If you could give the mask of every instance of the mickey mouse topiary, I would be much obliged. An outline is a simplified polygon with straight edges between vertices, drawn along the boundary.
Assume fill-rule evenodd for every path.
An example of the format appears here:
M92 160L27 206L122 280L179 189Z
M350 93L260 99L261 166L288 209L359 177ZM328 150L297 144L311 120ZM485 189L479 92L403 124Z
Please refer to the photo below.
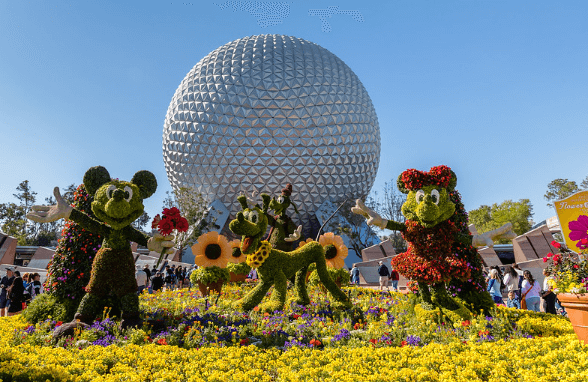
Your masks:
M102 245L93 262L90 280L86 288L86 293L79 306L75 318L84 323L90 323L105 308L109 295L114 295L120 303L122 320L121 327L136 326L140 324L139 307L134 261L130 245L130 240L146 247L153 251L162 252L173 245L173 237L157 235L151 238L132 227L131 223L144 213L143 199L150 197L158 187L155 177L150 171L140 171L135 174L130 182L111 179L107 170L101 166L89 168L84 176L83 182L88 193L94 197L91 207L96 219L91 217L66 203L59 193L59 188L55 187L54 194L58 204L54 206L33 206L33 211L26 217L41 223L54 221L63 218L73 220L85 229L104 238Z

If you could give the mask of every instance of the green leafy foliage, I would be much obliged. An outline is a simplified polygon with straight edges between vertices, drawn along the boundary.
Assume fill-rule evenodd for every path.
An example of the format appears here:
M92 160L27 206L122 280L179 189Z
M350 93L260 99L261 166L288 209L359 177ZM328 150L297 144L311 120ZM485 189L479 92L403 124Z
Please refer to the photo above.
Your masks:
M59 301L64 302L73 302L75 306L74 312L85 293L84 287L89 283L93 260L102 242L102 238L98 235L89 232L73 221L67 220L55 253L49 265L47 279L45 283L45 289ZM84 213L94 218L91 208L93 197L87 194L84 185L79 185L74 194L73 207Z
M500 227L509 222L513 224L513 231L519 235L529 231L533 224L532 220L533 212L533 208L529 199L522 199L517 202L510 200L505 201L500 204L495 203L491 206L484 205L475 210L469 211L469 223L475 225L478 233L484 233ZM497 243L503 244L510 243L510 240L501 240Z
M250 272L251 268L246 262L241 262L243 263L228 263L227 265L227 269L231 272L238 275L247 274Z
M68 321L72 319L77 306L74 301L60 300L55 295L47 293L42 293L33 300L22 313L24 319L31 324L39 323L51 318L57 321Z
M212 266L210 267L201 267L196 269L191 273L190 278L191 282L194 284L200 283L205 284L213 283L221 279L227 282L230 280L230 274L228 268L221 268L217 266Z

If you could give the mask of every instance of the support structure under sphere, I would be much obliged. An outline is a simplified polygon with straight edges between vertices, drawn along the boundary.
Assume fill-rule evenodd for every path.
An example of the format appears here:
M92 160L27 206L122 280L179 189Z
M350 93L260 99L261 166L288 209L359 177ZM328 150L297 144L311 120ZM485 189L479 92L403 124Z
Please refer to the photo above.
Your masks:
M244 192L248 194L266 192L276 196L287 183L293 183L292 199L300 212L301 222L308 228L314 212L327 198L334 201L366 196L372 186L378 169L380 150L380 134L378 120L369 95L359 79L343 61L321 46L299 38L281 35L258 35L235 40L213 51L196 64L183 80L173 96L166 115L163 134L163 156L167 174L173 188L186 186L195 188L211 201L219 198L233 214L241 209L236 197Z

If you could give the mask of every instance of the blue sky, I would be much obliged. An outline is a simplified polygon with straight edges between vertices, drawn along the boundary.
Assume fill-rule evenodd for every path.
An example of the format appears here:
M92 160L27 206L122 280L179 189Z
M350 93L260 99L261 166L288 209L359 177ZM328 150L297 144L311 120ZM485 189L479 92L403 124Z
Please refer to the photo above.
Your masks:
M588 2L471 0L453 1L288 1L289 13L278 26L260 26L253 14L218 7L226 1L177 2L173 1L40 1L2 0L0 6L0 202L16 201L12 196L20 181L27 179L42 201L54 187L80 183L86 169L99 164L105 166L113 177L129 180L137 170L146 169L155 173L160 187L154 196L144 202L151 217L160 212L166 189L171 191L162 159L162 131L167 107L181 80L199 60L221 45L244 36L269 33L291 35L315 42L341 58L360 78L370 95L378 116L382 138L380 166L373 190L381 191L384 182L394 181L405 168L426 169L444 163L455 170L465 207L469 210L510 199L530 198L537 222L554 215L543 197L548 183L555 178L567 178L579 182L588 175L588 22ZM322 31L319 17L309 15L309 9L325 9L330 6L359 11L365 21L359 22L344 14L330 17L331 32Z

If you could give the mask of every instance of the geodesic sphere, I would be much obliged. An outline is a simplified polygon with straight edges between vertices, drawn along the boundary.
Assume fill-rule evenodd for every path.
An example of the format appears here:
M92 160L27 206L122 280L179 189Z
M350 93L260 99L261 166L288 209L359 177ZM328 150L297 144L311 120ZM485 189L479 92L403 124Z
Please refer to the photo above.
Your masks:
M168 108L163 131L163 155L167 174L173 188L185 186L194 187L210 201L220 199L233 214L242 209L236 199L241 193L264 192L277 197L288 182L293 184L292 199L303 217L317 209L325 199L338 200L368 195L377 172L380 150L380 135L377 117L368 93L358 78L344 62L327 50L311 42L295 37L279 35L258 35L235 40L213 51L196 64L183 80L175 93Z

